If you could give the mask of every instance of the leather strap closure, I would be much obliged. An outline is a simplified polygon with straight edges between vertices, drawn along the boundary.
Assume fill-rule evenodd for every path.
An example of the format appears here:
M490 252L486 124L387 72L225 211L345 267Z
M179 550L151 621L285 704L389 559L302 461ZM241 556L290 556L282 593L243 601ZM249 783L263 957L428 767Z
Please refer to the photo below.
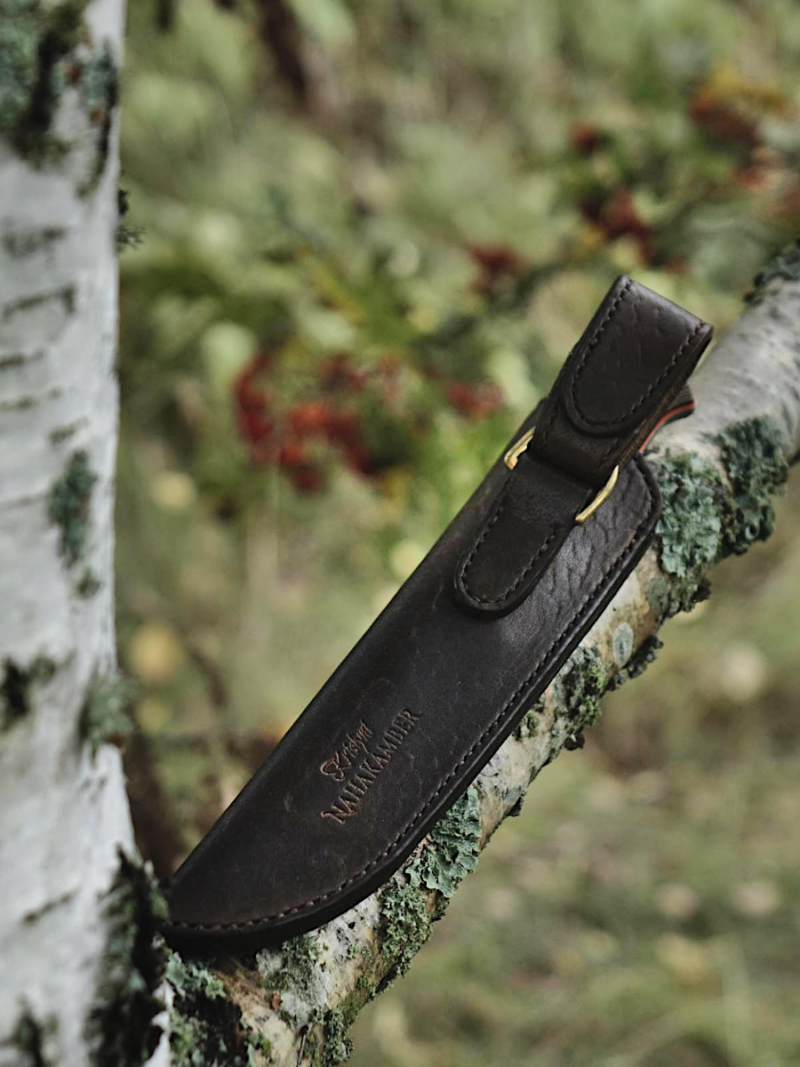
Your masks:
M529 594L573 530L576 519L597 499L619 468L626 464L664 419L712 336L711 326L623 274L615 281L560 373L549 396L527 425L529 442L519 441L507 457L508 474L487 516L455 569L456 602L465 610L484 617L501 616L517 607Z

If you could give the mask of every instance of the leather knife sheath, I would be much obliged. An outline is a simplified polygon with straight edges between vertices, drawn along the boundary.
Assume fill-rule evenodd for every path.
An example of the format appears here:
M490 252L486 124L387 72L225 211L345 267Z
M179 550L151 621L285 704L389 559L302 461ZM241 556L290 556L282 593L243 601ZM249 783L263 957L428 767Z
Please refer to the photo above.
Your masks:
M547 686L642 555L653 534L660 510L659 493L639 448L670 413L691 410L684 384L711 337L711 326L623 275L615 282L564 365L553 388L425 558L235 800L183 864L168 886L167 939L185 950L253 950L317 927L360 901L387 880L480 771Z

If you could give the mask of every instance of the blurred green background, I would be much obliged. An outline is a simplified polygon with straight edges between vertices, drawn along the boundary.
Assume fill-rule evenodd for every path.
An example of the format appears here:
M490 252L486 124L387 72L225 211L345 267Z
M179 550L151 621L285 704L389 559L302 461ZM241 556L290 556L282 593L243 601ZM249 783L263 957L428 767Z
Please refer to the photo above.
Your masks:
M122 432L118 480L118 629L122 664L135 681L138 734L126 751L137 835L161 875L169 873L228 803L419 559L549 383L615 274L623 270L725 329L737 316L752 274L800 227L800 14L795 0L492 0L185 0L131 1L123 96L123 188L129 209L120 235ZM800 484L779 507L778 532L769 544L719 569L713 600L666 626L667 647L645 677L607 698L605 716L581 753L565 754L535 783L522 816L503 827L408 975L365 1012L355 1027L355 1065L589 1067L782 1067L800 1063L799 679Z

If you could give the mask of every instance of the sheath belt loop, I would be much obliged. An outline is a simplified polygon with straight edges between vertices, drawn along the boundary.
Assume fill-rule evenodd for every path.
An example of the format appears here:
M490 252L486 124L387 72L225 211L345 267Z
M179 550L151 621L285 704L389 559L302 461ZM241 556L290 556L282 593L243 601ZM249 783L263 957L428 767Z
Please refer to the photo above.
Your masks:
M487 516L455 571L455 597L464 610L489 618L501 616L517 607L529 594L576 525L602 520L602 505L613 491L619 472L662 421L711 338L711 326L624 275L615 281L584 333L566 361L550 393L503 458L509 473Z
M575 516L575 522L580 525L587 521L608 498L616 485L619 475L619 464L613 468L606 484L598 491L591 503ZM534 425L520 437L504 455L504 463L509 470L513 470L532 439L535 431Z

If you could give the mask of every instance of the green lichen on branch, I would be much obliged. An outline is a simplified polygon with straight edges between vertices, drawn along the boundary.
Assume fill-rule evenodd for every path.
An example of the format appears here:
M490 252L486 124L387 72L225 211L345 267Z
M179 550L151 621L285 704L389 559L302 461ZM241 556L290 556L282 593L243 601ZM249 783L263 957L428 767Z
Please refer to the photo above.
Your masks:
M335 1067L339 1064L348 1060L352 1052L353 1046L352 1040L347 1036L349 1029L352 1024L359 1009L360 1005L348 1010L347 1006L332 1009L325 1014L323 1025L323 1043L319 1053L315 1060L315 1067Z
M433 920L440 917L459 883L476 865L479 853L481 829L478 795L471 786L438 822L419 851L405 868L393 876L381 893L381 954L392 961L392 976L406 972L412 958L429 937ZM437 898L432 911L426 890L436 891Z
M176 1067L200 1067L205 1063L229 1062L228 1054L233 1051L235 1029L240 1011L226 999L223 984L202 964L183 959L172 951L167 962L166 977L175 993L170 1011L170 1047L172 1060Z
M690 608L707 594L706 571L727 554L743 554L755 541L766 539L774 528L774 507L771 499L787 479L787 471L782 434L771 419L762 417L740 421L710 440L718 447L729 486L711 464L694 453L661 456L653 462L662 497L662 513L656 533L661 568L672 580L662 608L667 616Z
M751 305L756 305L762 302L769 289L771 282L777 279L784 279L794 281L800 280L800 237L784 247L753 279L753 288L745 294L745 302Z
M304 992L313 977L319 957L319 948L316 941L309 934L303 934L284 943L279 950L258 953L256 957L256 967L259 973L262 986L272 991L293 990L297 992Z
M157 992L164 972L165 950L157 931L159 923L166 917L166 903L157 888L150 869L121 854L118 873L103 908L108 934L101 979L97 987L96 1001L86 1021L85 1034L93 1067L141 1067L155 1050L163 1032L153 1020L165 1007Z
M665 602L661 607L666 616L690 610L702 595L705 574L708 568L721 557L723 518L727 506L728 494L717 471L711 464L693 452L675 456L668 454L653 463L662 499L662 513L656 529L656 541L661 569L673 579L665 591Z
M566 712L570 732L564 745L569 750L583 746L583 729L594 725L600 717L600 699L606 687L607 671L597 650L579 646L556 679L560 705Z
M47 657L38 656L27 666L22 666L9 658L3 661L0 685L0 731L10 728L15 722L24 718L31 709L31 688L38 684L45 684L53 677L57 665Z
M405 873L411 885L438 891L446 899L440 902L442 912L447 899L452 896L461 880L476 867L479 854L481 830L480 810L477 791L471 786L434 827L421 851L406 869Z
M222 982L202 963L184 959L175 952L169 952L165 977L175 993L170 1011L170 1050L172 1067L204 1067L217 1063L232 1067L254 1067L265 1062L270 1050L269 1040L255 1033L243 1020L241 1010L227 996Z
M392 961L392 976L398 976L406 972L414 956L430 936L432 919L425 893L418 887L409 882L402 870L392 877L380 894L381 920L380 951L384 958Z
M123 676L118 674L96 674L89 685L79 721L79 730L81 738L89 744L93 757L102 745L108 743L121 745L133 731L133 724L129 711L132 694L132 683Z
M788 476L788 465L785 458L783 437L774 422L767 417L747 419L734 425L713 439L720 448L722 460L733 494L733 506L726 514L722 532L722 554L743 554L756 540L766 540L774 530L775 514L772 498L784 485Z
M52 521L60 527L61 533L59 549L68 566L72 566L82 556L89 528L91 492L98 477L91 470L87 453L80 450L72 456L64 474L54 487L50 497L49 514Z
M198 996L207 999L219 999L225 996L224 987L220 979L213 974L209 969L199 962L184 959L176 952L169 949L166 967L166 976L169 983L177 995L184 998Z

